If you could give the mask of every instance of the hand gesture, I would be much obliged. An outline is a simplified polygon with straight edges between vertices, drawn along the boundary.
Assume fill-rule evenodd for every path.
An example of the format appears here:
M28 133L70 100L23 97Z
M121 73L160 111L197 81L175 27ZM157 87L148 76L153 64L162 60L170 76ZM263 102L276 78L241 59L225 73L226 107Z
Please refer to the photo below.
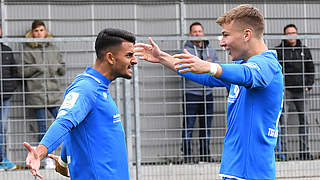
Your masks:
M29 152L28 153L26 160L26 166L30 168L30 170L34 177L35 176L36 176L42 179L44 177L39 174L40 163L40 159L38 154L35 149L36 148L31 147L30 143L24 142L24 145Z
M174 63L175 67L175 69L179 71L181 73L191 72L199 74L204 73L209 73L210 71L210 63L206 61L204 61L199 58L198 57L191 54L185 49L184 52L184 54L177 54L173 56L175 59Z
M139 57L141 60L145 60L149 62L155 63L159 63L160 61L160 57L161 53L163 53L155 42L149 37L148 39L150 44L139 43L135 44L135 56L141 56Z
M48 154L48 157L54 160L56 165L55 171L59 173L64 176L69 177L70 177L68 167L69 166L65 167L61 166L59 162L59 156L54 155L52 154Z

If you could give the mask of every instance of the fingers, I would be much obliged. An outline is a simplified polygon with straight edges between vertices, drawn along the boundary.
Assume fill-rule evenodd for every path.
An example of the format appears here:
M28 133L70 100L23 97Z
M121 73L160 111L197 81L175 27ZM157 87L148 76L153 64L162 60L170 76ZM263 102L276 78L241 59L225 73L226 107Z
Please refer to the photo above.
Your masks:
M173 63L175 66L180 65L178 64L188 63L189 64L195 62L191 59L177 59L177 57Z
M142 52L135 52L134 55L137 56L142 56L146 53Z
M40 178L40 179L44 178L42 177L44 176L40 175L39 170L35 169L31 169L30 172L31 170L32 175Z
M194 56L190 54L176 54L172 56L175 58L184 59L193 58Z
M48 157L56 161L57 162L59 158L58 156L52 154L48 154Z
M148 44L140 43L138 43L134 45L135 48L136 46L135 52L137 48L138 50L139 48L138 49L137 47L144 48L141 50L146 49L152 49L152 46Z
M151 37L148 38L150 44L151 44L152 47L157 47L157 44L153 41Z
M184 49L184 53L189 55L193 55L190 53L189 53L187 49Z
M186 69L178 70L179 73L183 73L192 72L191 69L187 68Z

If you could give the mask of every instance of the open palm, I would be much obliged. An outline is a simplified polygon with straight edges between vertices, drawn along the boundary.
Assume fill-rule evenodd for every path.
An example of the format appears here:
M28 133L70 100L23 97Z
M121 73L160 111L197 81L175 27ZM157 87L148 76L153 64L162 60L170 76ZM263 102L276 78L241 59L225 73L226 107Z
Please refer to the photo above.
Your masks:
M161 51L157 44L150 38L148 39L151 45L142 43L137 43L135 46L135 56L140 56L138 57L142 60L145 60L149 62L155 63L159 63L160 61L160 57Z
M38 154L34 148L30 146L32 145L28 144L30 143L24 142L24 145L29 152L28 153L26 160L26 166L30 168L31 173L35 176L37 176L41 178L43 178L39 173L40 163L40 159Z

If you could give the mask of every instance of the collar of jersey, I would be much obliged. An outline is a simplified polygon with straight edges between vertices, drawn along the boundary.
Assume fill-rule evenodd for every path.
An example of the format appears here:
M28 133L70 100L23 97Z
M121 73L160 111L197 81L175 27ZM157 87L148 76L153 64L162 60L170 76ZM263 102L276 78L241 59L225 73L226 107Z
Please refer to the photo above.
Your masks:
M111 81L101 74L101 73L94 69L90 67L87 67L85 73L87 73L89 75L93 76L94 79L100 83L102 83L108 86L111 82Z
M275 50L267 50L265 51L264 51L260 54L250 57L247 61L243 60L238 60L234 61L234 64L241 64L246 63L253 57L260 55L262 55L270 53L274 56L277 57L277 54Z

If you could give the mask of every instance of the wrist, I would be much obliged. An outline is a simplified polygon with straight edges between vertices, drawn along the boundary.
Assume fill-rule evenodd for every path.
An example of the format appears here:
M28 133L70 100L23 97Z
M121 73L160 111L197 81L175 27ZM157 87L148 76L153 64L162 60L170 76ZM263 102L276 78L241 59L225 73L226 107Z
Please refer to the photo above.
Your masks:
M218 70L218 64L216 63L210 63L210 70L209 74L213 76L216 75L216 74Z
M69 165L60 158L62 157L59 157L58 162L60 165L61 166L65 168Z
M36 148L36 151L38 155L40 160L44 159L47 155L48 154L48 150L47 147L41 144Z
M166 52L161 51L159 56L159 60L162 61L166 61L168 58L169 54L165 53Z

